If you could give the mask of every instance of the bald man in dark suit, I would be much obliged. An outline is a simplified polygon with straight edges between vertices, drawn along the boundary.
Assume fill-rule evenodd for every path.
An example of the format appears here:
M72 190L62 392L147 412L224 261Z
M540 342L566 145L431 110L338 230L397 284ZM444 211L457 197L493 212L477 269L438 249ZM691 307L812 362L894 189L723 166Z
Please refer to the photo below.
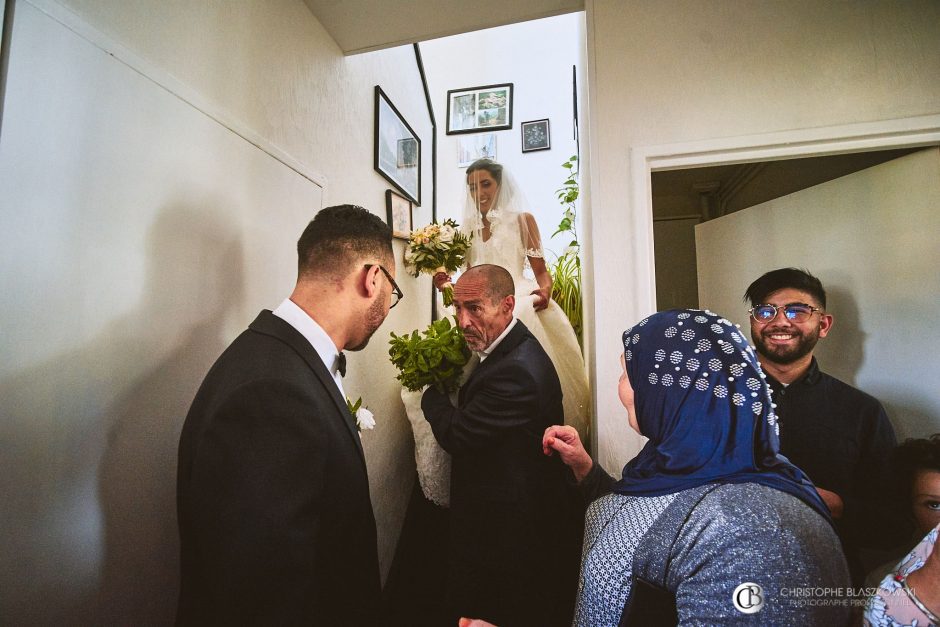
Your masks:
M547 426L563 423L562 392L554 366L535 337L513 314L515 289L510 273L497 265L480 265L467 270L455 284L454 301L457 319L469 347L480 355L481 363L460 390L457 408L453 406L447 396L430 387L423 395L422 408L439 444L452 455L448 601L455 615L484 619L501 627L570 625L580 557L579 515L566 482L566 471L558 459L542 454L541 437Z

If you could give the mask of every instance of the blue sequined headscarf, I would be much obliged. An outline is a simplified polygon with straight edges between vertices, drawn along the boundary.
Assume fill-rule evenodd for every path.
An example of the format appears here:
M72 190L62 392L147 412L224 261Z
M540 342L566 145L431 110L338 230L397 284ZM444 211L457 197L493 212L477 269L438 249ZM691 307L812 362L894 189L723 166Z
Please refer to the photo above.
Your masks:
M651 496L667 494L713 482L728 483L753 482L784 491L802 500L829 519L829 512L807 475L779 453L779 429L769 389L756 355L741 331L725 319L705 310L672 310L652 315L623 333L626 370L634 392L637 421L642 434L650 439L646 445L625 467L614 491L622 494Z

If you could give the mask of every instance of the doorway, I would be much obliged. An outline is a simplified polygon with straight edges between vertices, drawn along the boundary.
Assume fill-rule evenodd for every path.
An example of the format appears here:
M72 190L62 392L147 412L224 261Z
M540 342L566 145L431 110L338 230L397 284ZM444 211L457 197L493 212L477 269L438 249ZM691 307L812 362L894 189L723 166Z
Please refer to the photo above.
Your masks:
M889 161L918 150L914 148L897 149L692 168L652 172L651 178L657 310L700 307L695 241L695 226L804 189Z

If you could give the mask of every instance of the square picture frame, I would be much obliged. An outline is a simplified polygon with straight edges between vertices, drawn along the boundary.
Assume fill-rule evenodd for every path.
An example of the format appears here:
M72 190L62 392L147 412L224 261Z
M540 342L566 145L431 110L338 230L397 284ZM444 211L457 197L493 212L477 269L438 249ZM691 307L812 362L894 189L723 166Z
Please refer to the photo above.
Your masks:
M408 240L413 229L413 203L407 198L389 189L386 194L387 223L392 230L393 238Z
M457 137L457 167L464 167L468 166L478 159L485 158L497 160L497 137L496 133L480 133L482 134L468 135Z
M541 119L521 123L522 153L551 149L550 131L550 124L549 119Z
M513 91L513 83L506 83L451 90L447 91L447 121L446 134L450 135L512 129Z
M381 88L376 84L375 89L374 151L374 169L409 200L420 206L421 202L421 140Z

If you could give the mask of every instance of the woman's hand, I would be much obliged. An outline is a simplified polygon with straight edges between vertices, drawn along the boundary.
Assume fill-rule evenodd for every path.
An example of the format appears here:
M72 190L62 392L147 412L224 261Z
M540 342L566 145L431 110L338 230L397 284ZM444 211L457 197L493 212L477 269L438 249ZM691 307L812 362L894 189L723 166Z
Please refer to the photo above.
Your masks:
M841 519L844 511L844 503L842 499L837 493L816 486L816 490L830 511L832 518L836 520Z
M551 298L551 287L549 286L534 290L530 293L536 297L533 304L535 311L541 311L548 307L549 302Z
M584 479L593 467L593 461L583 445L577 432L573 427L567 426L553 425L546 429L542 440L543 452L546 456L551 456L554 452L558 453L563 463L571 469L578 484Z
M435 287L439 290L441 290L445 284L452 282L451 277L445 272L438 272L434 274L432 280Z

